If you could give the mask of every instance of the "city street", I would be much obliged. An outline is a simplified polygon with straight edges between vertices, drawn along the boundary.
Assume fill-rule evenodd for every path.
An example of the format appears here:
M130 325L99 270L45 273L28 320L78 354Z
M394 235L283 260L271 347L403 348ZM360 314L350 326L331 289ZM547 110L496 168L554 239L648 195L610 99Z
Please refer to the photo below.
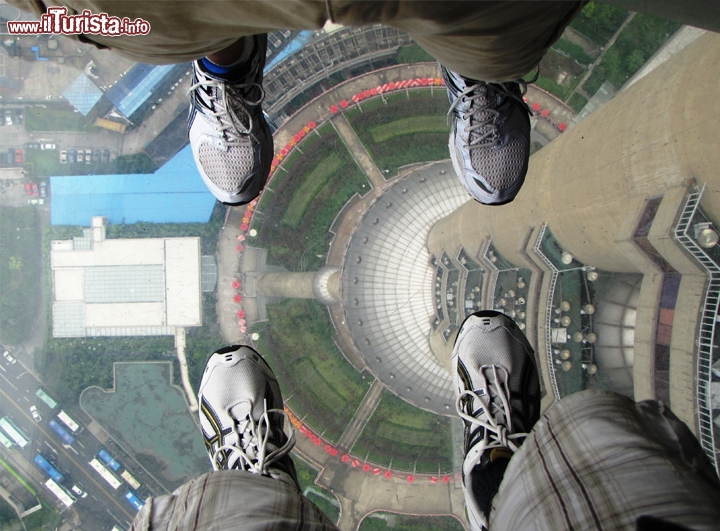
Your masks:
M22 477L29 481L44 498L55 506L76 513L75 523L79 522L82 529L109 530L115 525L124 528L128 528L137 511L123 498L130 487L124 483L115 490L91 468L88 464L104 446L88 429L81 428L71 436L76 440L69 446L48 426L48 421L53 418L60 423L55 416L61 409L60 405L52 409L35 395L40 385L38 381L20 362L12 364L0 357L0 417L8 416L32 441L22 450L16 444L10 451L0 445L0 457L11 464ZM58 500L44 485L49 476L32 461L39 453L63 475L62 485L69 493L73 484L89 494L85 498L72 494L77 500L69 510L62 507ZM30 409L34 404L42 418L40 422L33 420ZM63 513L66 518L73 519L70 515Z

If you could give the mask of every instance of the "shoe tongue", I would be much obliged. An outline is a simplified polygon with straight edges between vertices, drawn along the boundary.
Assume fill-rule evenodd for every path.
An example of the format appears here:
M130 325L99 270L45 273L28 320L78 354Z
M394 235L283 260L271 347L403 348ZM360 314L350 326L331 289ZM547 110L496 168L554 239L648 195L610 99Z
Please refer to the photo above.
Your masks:
M229 412L231 417L235 420L241 425L244 426L244 423L248 422L248 418L252 416L252 407L250 403L246 401L244 401L230 408Z

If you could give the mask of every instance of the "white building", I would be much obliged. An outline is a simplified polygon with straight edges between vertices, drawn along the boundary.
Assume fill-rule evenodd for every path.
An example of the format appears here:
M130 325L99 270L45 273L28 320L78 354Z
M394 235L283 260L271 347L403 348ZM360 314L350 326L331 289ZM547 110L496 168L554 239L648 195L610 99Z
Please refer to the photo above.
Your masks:
M93 216L91 228L85 230L82 238L51 241L51 267L53 278L53 337L124 336L174 335L176 327L202 326L200 239L196 237L132 239L105 239L106 218Z

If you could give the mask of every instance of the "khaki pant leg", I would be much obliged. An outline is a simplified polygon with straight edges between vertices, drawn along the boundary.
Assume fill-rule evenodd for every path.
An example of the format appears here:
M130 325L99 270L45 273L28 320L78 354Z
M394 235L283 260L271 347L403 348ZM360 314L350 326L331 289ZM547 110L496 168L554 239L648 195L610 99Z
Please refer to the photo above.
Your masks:
M408 32L419 45L449 69L471 79L500 82L518 79L536 67L547 50L561 35L565 28L587 1L511 1L499 2L477 1L416 1L408 0L376 2L330 0L330 16L338 22L347 25L360 25L374 23L383 23Z
M322 28L327 19L326 3L322 0L152 0L147 1L89 0L44 0L46 6L58 5L67 7L69 14L81 13L86 9L95 14L105 13L122 18L127 17L131 20L142 18L150 23L151 30L148 35L110 37L98 35L86 35L89 40L112 49L115 53L132 60L152 64L174 64L194 60L223 49L244 36L286 29L302 30ZM8 0L23 10L41 15L43 3L38 0Z

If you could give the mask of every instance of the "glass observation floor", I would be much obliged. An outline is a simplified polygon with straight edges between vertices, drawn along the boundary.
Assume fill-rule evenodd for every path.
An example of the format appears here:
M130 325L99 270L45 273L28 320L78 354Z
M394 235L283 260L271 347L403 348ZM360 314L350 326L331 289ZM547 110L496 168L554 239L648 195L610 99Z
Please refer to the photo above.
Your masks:
M388 27L332 28L317 32L278 32L270 34L264 110L275 137L275 153L266 190L248 206L229 208L217 203L202 183L185 136L191 65L143 66L86 45L54 36L3 36L0 59L0 297L0 411L24 446L3 429L0 450L0 527L21 518L28 530L70 523L80 529L127 529L145 498L169 492L211 468L198 430L196 394L208 355L226 344L246 343L259 350L277 374L297 440L294 457L305 493L345 530L411 526L422 520L431 529L464 529L461 482L462 426L456 416L450 366L453 341L464 318L481 308L505 312L529 336L542 375L544 408L568 394L591 388L609 389L637 399L662 399L692 428L715 464L720 378L715 333L720 272L712 182L661 176L679 169L658 166L656 184L639 181L592 193L572 183L597 161L552 162L559 183L550 201L536 186L544 153L559 153L587 123L606 124L637 100L634 80L659 68L675 68L671 55L693 51L710 34L644 15L644 25L623 24L630 14L614 8L602 22L583 14L544 59L540 79L525 95L532 113L532 154L526 194L508 206L489 210L473 203L456 177L448 153L447 95L437 65L405 34ZM639 32L654 46L642 51L633 70L611 71L600 50L614 34L622 47L624 31ZM2 3L0 23L26 16ZM39 465L38 454L58 475L51 490L48 469ZM350 511L351 503L368 508L365 514ZM602 74L583 77L593 63Z

